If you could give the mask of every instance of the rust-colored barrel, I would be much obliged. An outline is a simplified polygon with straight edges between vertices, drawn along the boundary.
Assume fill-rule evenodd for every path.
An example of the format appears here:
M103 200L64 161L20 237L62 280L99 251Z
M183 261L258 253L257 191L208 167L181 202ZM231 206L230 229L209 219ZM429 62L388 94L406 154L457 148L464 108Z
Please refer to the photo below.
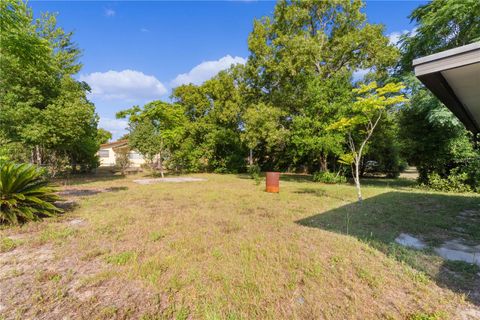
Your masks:
M266 192L274 193L278 193L279 191L279 183L280 173L278 172L266 172Z

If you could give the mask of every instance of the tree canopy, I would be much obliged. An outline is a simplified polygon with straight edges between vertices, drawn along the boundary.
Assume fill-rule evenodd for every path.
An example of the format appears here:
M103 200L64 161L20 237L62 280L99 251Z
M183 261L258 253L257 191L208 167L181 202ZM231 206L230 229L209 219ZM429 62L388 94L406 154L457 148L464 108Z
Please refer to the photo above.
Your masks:
M420 172L420 180L424 183L428 183L430 173L436 173L443 177L448 176L452 169L456 168L472 161L479 156L474 150L473 137L450 111L429 91L414 77L412 69L412 59L428 55L480 40L480 3L476 1L469 1L435 0L419 7L412 12L410 17L416 24L414 32L404 35L400 40L401 52L401 58L398 65L397 77L407 84L408 88L407 92L411 102L399 115L399 136L403 149L403 154L412 165L416 165Z
M395 178L407 163L418 167L422 183L428 183L430 175L435 174L443 178L461 172L467 174L469 184L474 185L480 175L474 168L479 156L471 136L460 123L412 74L411 59L480 40L480 2L473 0L434 0L415 9L409 16L416 25L414 30L402 36L398 47L391 44L384 34L384 25L368 23L361 0L340 0L322 1L280 0L272 15L253 21L253 28L247 40L250 53L246 64L233 65L201 84L186 84L172 89L170 102L151 101L142 106L134 106L118 113L116 117L129 119L128 146L141 152L154 168L183 171L242 172L250 166L266 170L321 172L317 177L350 174L357 183L363 174L382 173ZM80 50L72 39L73 34L57 27L55 15L45 14L34 20L31 10L22 2L8 0L0 3L1 44L0 49L0 156L56 166L66 161L73 167L92 168L98 163L95 154L101 144L111 139L111 134L97 128L98 120L94 106L87 98L90 87L73 76L80 71ZM359 71L369 74L360 79L356 76Z
M56 25L56 15L46 14L35 20L31 11L25 3L9 0L1 2L0 27L1 32L0 55L0 128L2 140L2 148L11 148L11 144L20 145L23 155L11 154L12 158L19 157L24 159L30 157L36 164L44 164L66 157L74 169L78 165L85 169L94 167L98 161L95 155L98 149L97 128L98 117L95 112L95 107L87 98L87 93L90 89L86 83L76 81L73 76L81 69L79 61L80 51L72 39L73 34L66 32Z

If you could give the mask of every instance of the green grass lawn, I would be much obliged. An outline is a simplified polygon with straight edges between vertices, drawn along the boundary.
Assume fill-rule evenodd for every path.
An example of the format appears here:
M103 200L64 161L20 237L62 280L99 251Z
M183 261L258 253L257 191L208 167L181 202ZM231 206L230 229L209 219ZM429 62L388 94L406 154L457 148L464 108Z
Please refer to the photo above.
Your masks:
M328 185L310 182L309 177L282 176L280 194L263 193L263 186L242 175L204 175L207 181L199 182L140 185L131 182L139 176L76 179L68 182L67 189L96 190L75 196L79 206L60 217L18 227L4 227L0 232L0 312L6 319L25 318L57 319L61 317L98 319L438 319L460 318L480 305L478 268L467 264L446 262L434 254L431 248L420 251L400 247L393 242L401 231L420 236L431 246L458 237L457 230L462 229L465 241L480 242L480 221L472 223L457 218L462 210L480 210L479 195L430 193L413 188L409 180L365 180L363 204L356 203L355 187L348 185Z

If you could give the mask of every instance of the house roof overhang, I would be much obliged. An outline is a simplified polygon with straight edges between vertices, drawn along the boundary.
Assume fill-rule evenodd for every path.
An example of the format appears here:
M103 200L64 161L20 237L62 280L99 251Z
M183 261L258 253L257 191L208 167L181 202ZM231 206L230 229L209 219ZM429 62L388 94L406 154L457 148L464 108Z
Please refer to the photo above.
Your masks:
M102 144L101 143L100 148L115 148L122 147L128 145L128 140L118 140L113 142Z
M470 44L413 60L414 71L416 76L441 102L447 106L464 125L469 130L475 134L480 133L480 42Z

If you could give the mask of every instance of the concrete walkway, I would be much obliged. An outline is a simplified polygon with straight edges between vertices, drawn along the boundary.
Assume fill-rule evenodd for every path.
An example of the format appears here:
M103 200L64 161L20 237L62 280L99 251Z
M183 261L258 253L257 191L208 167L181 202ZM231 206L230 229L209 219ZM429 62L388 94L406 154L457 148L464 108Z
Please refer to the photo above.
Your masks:
M206 179L189 177L173 177L171 178L159 178L145 179L133 180L134 183L145 185L160 183L166 182L175 183L188 182L207 181Z

